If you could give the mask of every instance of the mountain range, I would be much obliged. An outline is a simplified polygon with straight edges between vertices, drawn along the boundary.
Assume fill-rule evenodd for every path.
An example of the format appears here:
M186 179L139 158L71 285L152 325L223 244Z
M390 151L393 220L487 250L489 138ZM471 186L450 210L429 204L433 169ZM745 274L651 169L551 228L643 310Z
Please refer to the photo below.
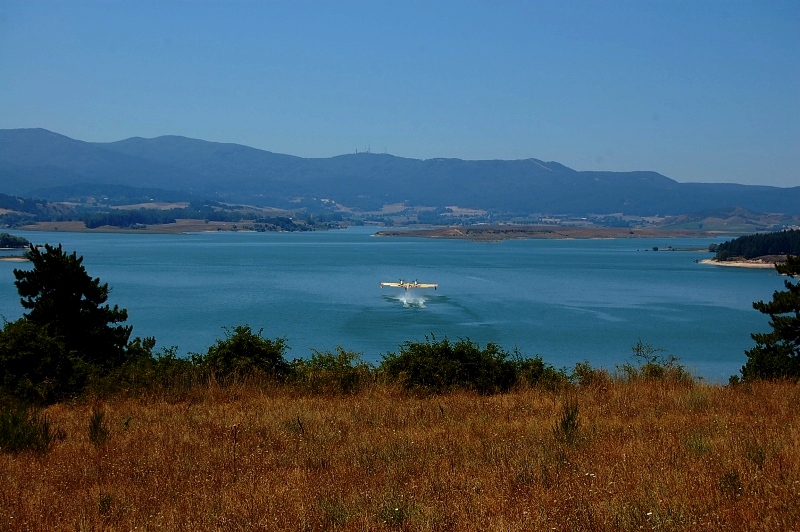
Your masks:
M149 139L135 137L115 142L102 143L81 141L42 129L0 129L0 193L54 200L67 200L79 195L126 194L175 199L204 198L255 205L291 208L323 201L358 211L376 211L387 205L442 207L451 206L501 213L603 214L618 213L641 216L666 215L739 207L758 212L800 215L800 187L785 188L765 186L712 183L681 183L653 171L614 172L577 171L556 162L547 162L536 159L512 160L409 159L386 154L360 153L324 158L304 158L256 149L238 144L219 143L176 136L165 136Z

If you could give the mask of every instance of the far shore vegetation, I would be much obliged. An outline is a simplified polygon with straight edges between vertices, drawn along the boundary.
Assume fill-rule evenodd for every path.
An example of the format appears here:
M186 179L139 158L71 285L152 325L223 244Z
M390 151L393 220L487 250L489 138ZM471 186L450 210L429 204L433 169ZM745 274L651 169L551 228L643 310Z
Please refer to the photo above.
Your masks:
M771 331L754 333L746 364L727 386L706 383L690 374L676 358L641 340L632 347L630 360L611 371L594 367L587 361L562 369L491 343L481 347L468 339L428 338L423 342L406 342L375 366L343 348L289 361L285 339L269 338L245 324L230 329L204 352L180 359L171 348L156 350L154 338L132 338L126 310L108 304L109 287L87 273L82 258L57 246L28 247L33 269L13 271L25 315L0 329L0 463L4 486L0 493L0 527L10 529L113 529L117 528L327 530L568 530L697 529L790 530L800 525L800 384L800 281L800 258L791 255L776 270L787 275L786 289L753 306L770 317Z
M0 249L24 249L28 247L30 243L26 238L12 235L8 233L4 232L0 234Z
M800 255L800 229L792 229L783 231L745 235L723 243L710 246L709 251L714 252L716 261L736 261L760 259L775 262L782 262L787 255Z
M739 207L720 210L669 216L627 215L619 212L602 214L556 214L502 210L489 211L456 205L442 206L405 202L377 205L371 200L359 207L342 205L331 199L297 197L279 207L266 206L262 197L250 197L253 205L173 191L112 185L84 185L49 191L53 200L23 198L0 193L0 228L48 231L73 231L179 233L189 231L257 231L261 232L322 230L361 225L390 228L404 228L402 235L483 240L497 240L513 238L627 238L650 237L708 237L780 230L798 226L800 219L797 215L756 213ZM380 234L394 235L393 229L387 229Z
M306 231L340 227L343 217L341 213L326 211L308 213L224 203L210 200L164 203L147 202L136 205L118 205L111 202L85 197L76 202L50 202L43 200L26 199L0 194L0 226L11 228L48 229L68 228L72 230L89 230L107 228L118 230L145 230L149 228L174 225L181 221L192 220L204 225L204 230L215 230L218 224L227 230L274 231Z

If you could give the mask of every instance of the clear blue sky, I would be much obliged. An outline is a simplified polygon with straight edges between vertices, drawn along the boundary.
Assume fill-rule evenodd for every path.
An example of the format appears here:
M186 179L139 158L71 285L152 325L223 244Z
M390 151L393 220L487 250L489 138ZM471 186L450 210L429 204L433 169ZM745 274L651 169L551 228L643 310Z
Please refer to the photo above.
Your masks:
M655 170L677 180L800 186L800 1L673 1L379 2L156 1L0 0L0 128L43 127L81 140L106 141L171 134L246 145L306 157L326 157L365 149L413 158L513 159L534 158L560 162L577 170Z

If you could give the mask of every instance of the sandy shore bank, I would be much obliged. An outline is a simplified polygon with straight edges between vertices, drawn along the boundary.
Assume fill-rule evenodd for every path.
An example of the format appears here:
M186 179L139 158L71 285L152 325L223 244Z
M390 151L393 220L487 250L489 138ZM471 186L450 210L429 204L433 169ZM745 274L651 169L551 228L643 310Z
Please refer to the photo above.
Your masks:
M714 259L706 259L699 261L702 264L706 264L718 266L729 267L753 268L756 269L774 269L775 265L774 263L759 261L718 261Z

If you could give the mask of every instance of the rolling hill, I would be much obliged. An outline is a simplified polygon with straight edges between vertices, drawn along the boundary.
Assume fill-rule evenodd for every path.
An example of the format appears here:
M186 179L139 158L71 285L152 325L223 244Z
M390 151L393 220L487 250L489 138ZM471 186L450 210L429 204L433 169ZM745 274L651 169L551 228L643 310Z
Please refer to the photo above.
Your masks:
M133 195L207 198L256 205L289 208L325 198L359 211L379 210L383 205L403 203L409 206L458 207L506 213L555 213L576 215L618 213L643 216L666 215L740 207L753 211L800 215L800 187L786 188L730 184L681 183L655 172L602 172L576 171L558 163L534 159L512 160L409 159L385 154L359 153L326 158L305 158L279 154L235 144L219 143L168 135L152 139L134 138L108 143L89 143L41 129L0 129L0 193L64 201L82 190L92 190L95 194L126 190Z

